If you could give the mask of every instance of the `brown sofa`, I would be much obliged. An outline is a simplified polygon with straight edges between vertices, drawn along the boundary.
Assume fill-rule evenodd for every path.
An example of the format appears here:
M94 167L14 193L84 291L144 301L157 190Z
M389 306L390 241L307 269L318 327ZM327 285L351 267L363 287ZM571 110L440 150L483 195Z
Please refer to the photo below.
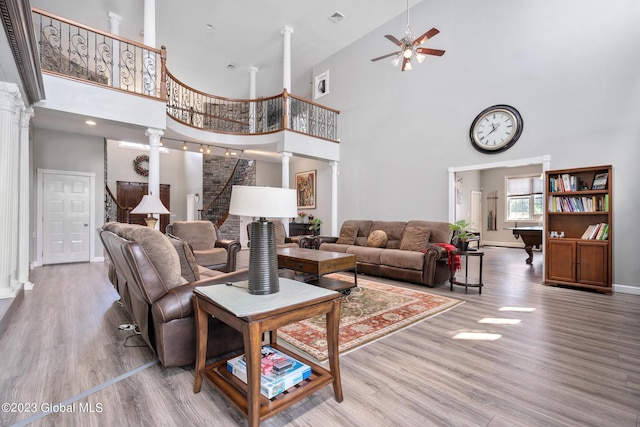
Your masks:
M246 280L248 276L246 269L231 273L209 270L198 266L188 244L178 239L172 239L160 232L144 226L116 223L106 223L98 232L104 246L106 257L109 261L109 277L142 337L159 358L163 366L183 366L195 363L196 337L192 291L197 286L204 286L242 280ZM209 316L209 333L207 358L216 357L243 348L242 334L216 319Z
M396 221L348 220L341 225L340 237L316 236L312 245L319 250L347 253L356 255L357 272L420 284L432 287L440 285L449 279L448 258L447 250L435 243L450 243L452 235L447 222L443 222L412 220L407 222Z

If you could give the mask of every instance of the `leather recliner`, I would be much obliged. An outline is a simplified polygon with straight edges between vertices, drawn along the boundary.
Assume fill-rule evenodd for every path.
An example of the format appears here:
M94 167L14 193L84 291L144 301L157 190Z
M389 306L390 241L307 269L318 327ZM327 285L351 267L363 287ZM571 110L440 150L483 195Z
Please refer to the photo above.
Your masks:
M98 231L109 260L109 277L122 299L125 308L129 313L146 343L155 353L164 367L191 365L195 362L196 344L196 332L193 301L194 287L221 284L231 281L247 280L248 274L246 268L232 273L213 272L214 277L187 282L183 277L185 267L199 279L197 268L181 260L174 242L161 232L143 226L115 223L108 223ZM209 332L207 358L217 357L243 348L242 334L215 318L209 317Z
M212 270L219 270L225 272L232 272L236 270L236 262L237 254L241 248L240 242L236 240L221 239L219 235L217 227L210 221L202 220L200 221L176 221L166 227L166 233L172 236L183 240L190 245L194 255L198 264Z

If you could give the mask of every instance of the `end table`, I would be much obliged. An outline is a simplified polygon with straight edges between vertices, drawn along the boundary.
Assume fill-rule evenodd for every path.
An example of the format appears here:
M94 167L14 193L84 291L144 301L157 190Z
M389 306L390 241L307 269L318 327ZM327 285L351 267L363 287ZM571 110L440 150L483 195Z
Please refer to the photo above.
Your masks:
M465 258L465 277L463 282L456 279L455 274L455 262L450 262L449 266L450 268L450 290L453 290L453 285L465 286L465 293L467 293L467 287L478 287L480 295L482 292L483 282L482 278L483 260L484 252L480 251L468 251L454 250L450 252L450 256L453 257L457 255ZM468 265L469 257L479 257L479 275L477 283L469 283L468 276Z

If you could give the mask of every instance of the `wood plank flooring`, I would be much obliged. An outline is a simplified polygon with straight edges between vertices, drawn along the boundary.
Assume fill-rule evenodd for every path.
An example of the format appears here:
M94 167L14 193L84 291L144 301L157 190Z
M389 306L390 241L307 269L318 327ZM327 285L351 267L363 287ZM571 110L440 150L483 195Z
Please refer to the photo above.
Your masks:
M485 247L483 293L457 286L450 292L448 284L433 289L409 284L400 285L466 300L462 305L341 357L344 403L334 402L331 386L262 423L266 426L494 426L640 426L640 296L620 294L606 295L586 291L541 285L541 253L535 252L533 265L525 265L526 254L522 249ZM0 402L30 404L34 412L0 412L0 425L6 426L32 419L31 426L244 426L247 421L232 408L206 383L199 395L192 392L193 368L163 368L158 363L123 378L118 378L154 360L153 355L131 331L120 331L117 325L130 322L107 278L103 263L44 266L32 271L33 290L26 292L0 340ZM501 337L493 341L452 339L459 332L495 333ZM483 318L520 319L520 323L511 325L480 323ZM64 408L72 411L42 414L60 402L73 402L74 395L78 400ZM529 312L500 311L500 307L528 307L536 310ZM242 251L239 264L246 265L248 254ZM470 260L470 275L477 269Z

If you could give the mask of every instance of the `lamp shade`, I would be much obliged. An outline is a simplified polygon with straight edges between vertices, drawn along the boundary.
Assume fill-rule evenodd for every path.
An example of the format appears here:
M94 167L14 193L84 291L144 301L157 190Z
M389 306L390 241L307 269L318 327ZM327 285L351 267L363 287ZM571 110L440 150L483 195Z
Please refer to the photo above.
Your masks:
M130 213L135 214L169 214L170 212L162 203L159 197L155 195L144 195L141 201Z
M297 212L296 193L294 189L287 189L271 187L245 186L241 186L235 185L232 190L229 212L234 215L267 218L291 218L297 216Z

